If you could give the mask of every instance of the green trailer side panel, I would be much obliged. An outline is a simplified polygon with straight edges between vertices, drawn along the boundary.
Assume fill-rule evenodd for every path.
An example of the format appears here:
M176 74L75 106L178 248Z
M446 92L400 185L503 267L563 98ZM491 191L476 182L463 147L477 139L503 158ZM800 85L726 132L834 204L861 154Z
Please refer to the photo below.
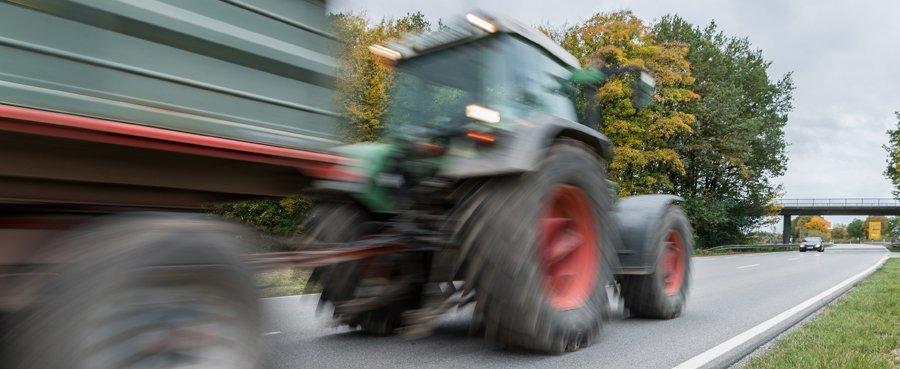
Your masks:
M339 142L340 120L333 97L337 61L331 55L338 42L330 33L323 2L312 0L0 0L0 103L129 122L169 129L300 149L323 150Z

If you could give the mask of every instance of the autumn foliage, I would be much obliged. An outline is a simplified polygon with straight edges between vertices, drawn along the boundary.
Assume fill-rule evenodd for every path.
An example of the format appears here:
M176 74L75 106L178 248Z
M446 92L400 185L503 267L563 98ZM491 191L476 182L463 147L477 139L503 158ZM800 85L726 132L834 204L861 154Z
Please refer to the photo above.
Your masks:
M632 102L631 77L620 77L606 83L597 92L603 111L600 130L615 143L615 156L609 166L609 177L618 182L620 195L666 192L673 192L672 176L685 173L685 164L670 143L673 136L691 132L695 116L681 108L685 103L697 100L701 97L690 88L694 82L689 63L685 58L688 51L685 44L674 42L658 42L647 25L628 10L611 13L599 13L580 24L548 33L585 66L635 66L650 71L658 83L654 103L650 108L636 109Z
M817 215L812 217L802 225L806 230L813 231L821 232L822 234L826 234L830 235L831 231L831 224L827 220L820 216Z

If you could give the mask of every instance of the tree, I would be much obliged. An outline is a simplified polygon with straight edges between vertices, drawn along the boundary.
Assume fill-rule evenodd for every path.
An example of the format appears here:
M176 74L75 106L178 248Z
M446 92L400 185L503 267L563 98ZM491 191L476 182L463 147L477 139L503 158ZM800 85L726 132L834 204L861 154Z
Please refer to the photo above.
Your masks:
M337 88L341 107L350 124L346 137L351 141L377 141L383 137L385 129L382 119L389 102L389 90L393 83L393 73L391 69L376 62L368 47L373 44L383 43L389 40L398 38L404 34L421 32L431 30L431 25L420 11L395 19L383 19L377 23L371 23L363 16L343 13L332 16L333 25L339 37L345 41L339 55L342 71Z
M824 234L830 234L831 228L830 222L820 216L816 215L810 218L807 222L803 224L804 228L809 231L816 231L820 232Z
M679 111L697 118L692 130L684 130L672 135L671 144L683 162L684 171L670 173L675 192L685 198L684 206L698 235L701 246L740 242L743 235L769 221L766 214L775 214L771 205L782 189L771 180L785 172L786 165L784 129L791 106L793 86L791 75L769 76L770 62L747 39L726 36L713 21L704 28L696 27L677 15L662 17L653 27L654 40L661 44L682 44L687 46L687 57L695 82L690 89L702 98L679 103Z
M889 137L889 143L883 147L888 152L887 167L883 173L892 183L894 187L893 194L895 198L900 198L900 111L894 113L897 120L897 128L886 131Z
M837 224L832 228L831 232L831 236L832 240L843 240L847 238L847 226L842 224Z
M803 227L813 217L808 215L802 215L796 217L792 219L791 226L791 231L793 239L797 240L803 237L807 236L807 230Z
M866 234L863 221L859 219L855 219L847 225L847 234L849 238L856 239L861 239L865 238Z
M882 233L885 239L889 239L894 240L900 237L900 217L893 216L887 218L886 222L883 226Z
M814 236L822 237L825 239L831 239L831 224L821 216L817 215L801 215L792 219L791 227L792 237L796 240L802 239L803 237Z
M599 88L596 97L603 107L603 113L599 124L600 130L615 144L616 154L608 167L610 179L618 181L620 195L666 192L673 191L672 174L684 173L684 164L672 143L672 138L677 135L691 132L694 115L683 111L683 105L700 97L689 88L694 83L689 64L685 58L686 45L675 42L657 42L649 27L628 10L610 13L598 13L582 23L554 32L546 31L585 66L633 66L649 70L656 80L657 91L654 97L654 106L637 110L632 103L631 81L634 76L615 77Z

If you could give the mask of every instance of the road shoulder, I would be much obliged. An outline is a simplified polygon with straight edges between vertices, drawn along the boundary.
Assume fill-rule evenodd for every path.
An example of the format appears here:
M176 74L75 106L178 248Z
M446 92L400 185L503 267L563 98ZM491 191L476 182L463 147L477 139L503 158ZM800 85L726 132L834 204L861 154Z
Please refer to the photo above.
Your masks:
M793 367L850 368L895 368L900 366L900 305L897 300L900 295L900 260L890 259L876 272L848 293L804 320L794 328L780 335L736 364L732 368L761 369Z

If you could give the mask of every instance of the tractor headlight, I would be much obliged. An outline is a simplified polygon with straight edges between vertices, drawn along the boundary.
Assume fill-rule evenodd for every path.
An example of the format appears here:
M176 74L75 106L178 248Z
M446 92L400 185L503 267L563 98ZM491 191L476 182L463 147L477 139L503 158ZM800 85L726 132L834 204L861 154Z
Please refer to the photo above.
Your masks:
M486 123L500 123L500 114L498 111L479 105L475 104L471 104L466 106L466 117Z

